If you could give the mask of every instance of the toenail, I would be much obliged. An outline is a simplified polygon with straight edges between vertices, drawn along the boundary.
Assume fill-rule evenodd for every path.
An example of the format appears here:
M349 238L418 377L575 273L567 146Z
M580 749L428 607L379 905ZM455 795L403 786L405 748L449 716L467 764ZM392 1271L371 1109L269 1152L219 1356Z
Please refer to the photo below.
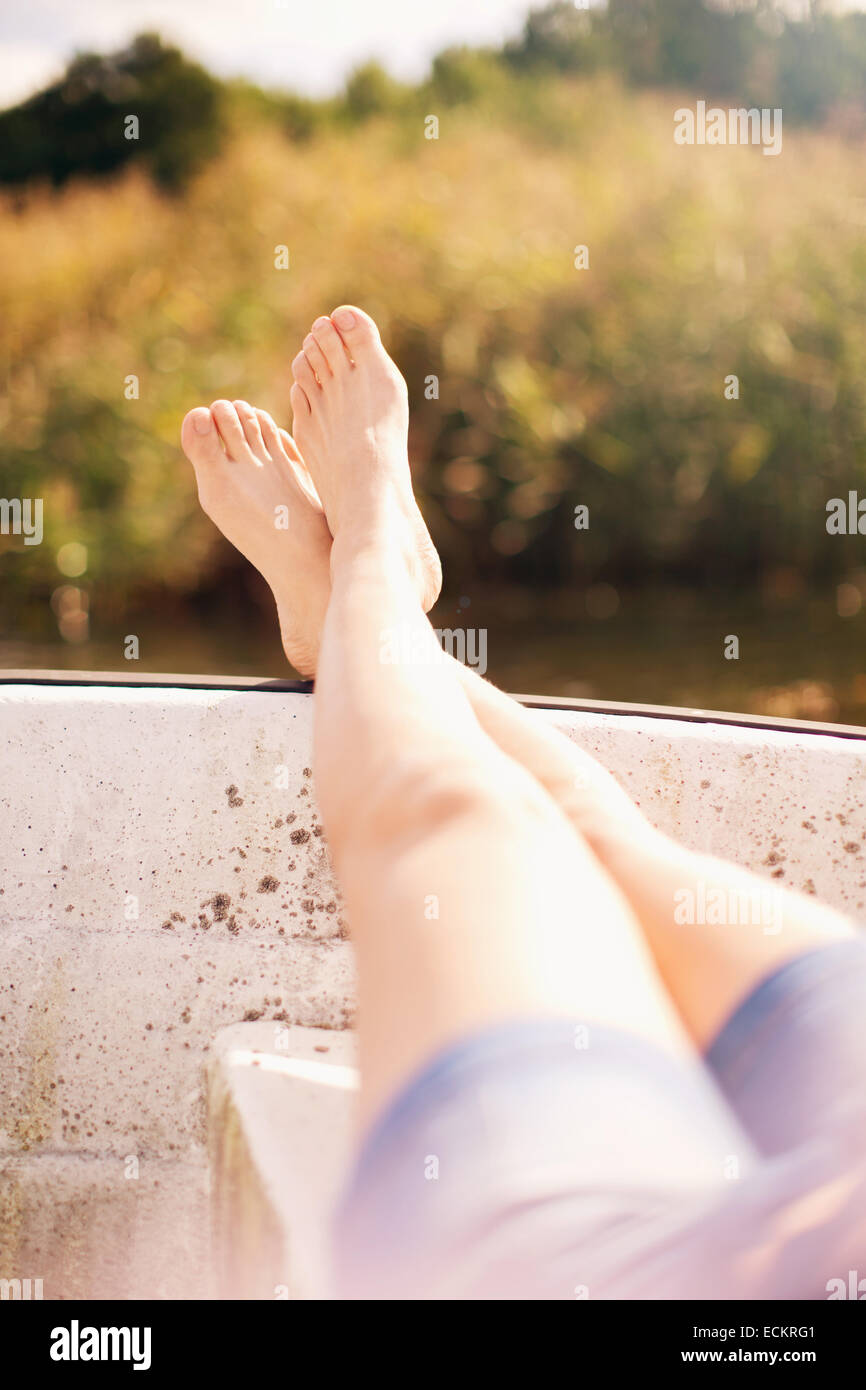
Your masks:
M354 313L350 310L344 308L337 310L333 316L333 320L338 328L349 329L354 327L356 321Z
M212 426L212 420L209 412L205 412L194 416L194 428L197 433L203 435L209 432Z

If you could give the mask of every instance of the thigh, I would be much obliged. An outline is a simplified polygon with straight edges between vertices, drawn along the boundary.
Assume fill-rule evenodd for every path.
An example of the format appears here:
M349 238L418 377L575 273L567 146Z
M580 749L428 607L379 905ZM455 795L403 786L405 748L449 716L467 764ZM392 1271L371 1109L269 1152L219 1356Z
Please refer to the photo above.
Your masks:
M360 1020L363 1104L367 1120L408 1077L442 1048L490 1024L525 1015L565 1017L575 1029L605 1023L653 1040L660 1049L683 1055L692 1049L626 901L550 798L520 767L495 750L490 756L436 767L406 796L402 815L399 794L387 820L360 828L341 856L341 880L360 965Z

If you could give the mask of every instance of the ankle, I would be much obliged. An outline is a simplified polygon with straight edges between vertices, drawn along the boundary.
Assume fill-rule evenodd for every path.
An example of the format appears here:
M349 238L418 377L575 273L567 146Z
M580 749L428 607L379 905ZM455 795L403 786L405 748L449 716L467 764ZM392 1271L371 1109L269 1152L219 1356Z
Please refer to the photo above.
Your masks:
M394 583L409 578L413 583L418 579L419 560L414 543L414 536L407 526L405 515L399 508L395 499L386 496L372 498L362 510L356 508L344 518L335 533L330 559L332 583L345 571L370 570Z
M411 557L394 532L386 526L346 525L337 534L331 547L330 562L332 588L342 581L373 580L379 583L403 585L412 578Z

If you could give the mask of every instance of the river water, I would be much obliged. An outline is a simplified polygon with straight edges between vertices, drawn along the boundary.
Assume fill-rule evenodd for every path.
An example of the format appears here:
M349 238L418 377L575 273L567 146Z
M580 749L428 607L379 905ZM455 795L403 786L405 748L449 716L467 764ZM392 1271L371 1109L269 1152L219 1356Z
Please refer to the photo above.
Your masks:
M850 594L840 613L837 591L794 603L769 603L751 596L672 590L650 593L613 591L601 586L590 594L514 592L447 596L430 616L446 642L510 692L695 707L866 725L866 607L851 613ZM49 632L36 639L7 632L0 636L0 667L204 675L282 677L294 675L282 656L274 624L264 612L257 621L196 617L192 613L161 620L130 620L123 629L105 630L94 622L86 641L67 642ZM139 660L124 659L124 639L133 632L139 639Z

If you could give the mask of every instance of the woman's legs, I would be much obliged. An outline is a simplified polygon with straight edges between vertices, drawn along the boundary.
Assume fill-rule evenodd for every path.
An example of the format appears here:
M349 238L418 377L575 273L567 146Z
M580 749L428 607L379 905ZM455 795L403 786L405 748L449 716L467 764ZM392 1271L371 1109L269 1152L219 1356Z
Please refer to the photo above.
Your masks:
M415 518L410 510L403 388L370 320L355 309L353 326L336 331L329 319L314 324L315 351L295 362L295 432L335 534L331 560L332 587L317 670L315 752L317 792L336 870L344 892L359 962L362 1072L366 1114L376 1111L427 1059L462 1036L508 1018L557 1014L584 1025L606 1024L643 1036L669 1052L684 1054L688 1046L631 916L620 895L544 789L481 730L454 666L445 660L421 609L426 577L417 557Z
M613 777L591 757L469 669L444 658L459 681L478 722L495 743L545 788L628 900L643 929L668 988L694 1040L704 1048L733 1009L768 974L789 959L833 940L852 936L852 926L837 913L804 896L779 891L755 875L707 855L694 854L652 828ZM196 469L202 504L220 527L264 573L276 595L287 653L307 673L315 671L330 594L330 530L292 440L263 413L241 403L217 402L210 412L199 408L184 421L184 446ZM773 921L680 924L675 920L676 895L701 892L725 903L771 902L776 911ZM426 603L435 592L439 572L422 545L422 566ZM271 521L278 506L291 512L290 528L278 531ZM421 522L413 503L408 509L416 538ZM420 665L420 685L430 690L429 667ZM330 382L334 374L321 358L322 375ZM400 655L382 638L385 657ZM388 624L377 615L380 637ZM321 334L330 321L319 320ZM346 447L339 438L331 447Z
M311 612L328 610L317 694L316 774L337 868L347 893L361 966L363 1098L368 1117L412 1077L421 1077L368 1147L346 1214L345 1269L354 1292L370 1292L371 1251L382 1252L381 1280L400 1296L430 1292L444 1276L456 1291L571 1298L589 1283L592 1297L768 1296L823 1288L824 1266L788 1247L793 1209L824 1180L839 1187L834 1165L792 1165L785 1190L776 1169L755 1168L750 1143L709 1084L646 954L627 905L599 861L614 865L631 900L647 907L650 936L662 962L671 952L670 899L701 871L728 885L741 872L669 847L599 767L472 674L445 660L420 612L437 580L409 495L399 391L374 329L356 310L350 377L324 322L296 367L296 426L338 536L331 555L333 596L319 558L329 543L323 516L317 516L316 563L302 576ZM208 509L224 530L245 518L243 550L265 572L275 566L274 591L282 611L295 589L272 542L258 541L277 505L310 505L286 494L277 444L262 422L221 411L225 456L200 411L185 421L184 438ZM737 943L728 999L779 962ZM798 949L846 932L819 914L806 922L795 898L790 924L803 932ZM704 1021L682 978L680 1007L698 1037ZM852 1218L834 1209L832 1269L839 1265L835 1227L851 1246ZM731 946L723 931L696 954L714 960ZM424 1165L442 1155L442 1182L424 1185ZM728 1188L732 1160L750 1183ZM590 1025L589 1047L580 1051L572 1033ZM837 996L818 982L824 1015ZM446 1059L431 1073L422 1063L445 1049ZM733 884L750 891L759 880L742 874Z
M560 732L550 728L468 668L460 666L462 682L480 724L504 751L521 763L548 790L628 900L643 929L663 979L695 1043L704 1051L740 1002L767 976L793 958L835 941L854 938L855 930L850 921L829 907L708 854L691 851L652 827L610 774ZM703 903L708 921L687 921L689 903Z
M779 889L770 881L705 854L691 852L650 826L613 777L567 738L463 666L462 681L482 725L503 749L523 764L554 797L623 892L637 916L669 992L722 1091L754 1145L764 1154L778 1154L818 1138L864 1152L862 988L866 979L866 945L850 921L810 897ZM716 907L716 921L678 922L676 905L684 896Z

